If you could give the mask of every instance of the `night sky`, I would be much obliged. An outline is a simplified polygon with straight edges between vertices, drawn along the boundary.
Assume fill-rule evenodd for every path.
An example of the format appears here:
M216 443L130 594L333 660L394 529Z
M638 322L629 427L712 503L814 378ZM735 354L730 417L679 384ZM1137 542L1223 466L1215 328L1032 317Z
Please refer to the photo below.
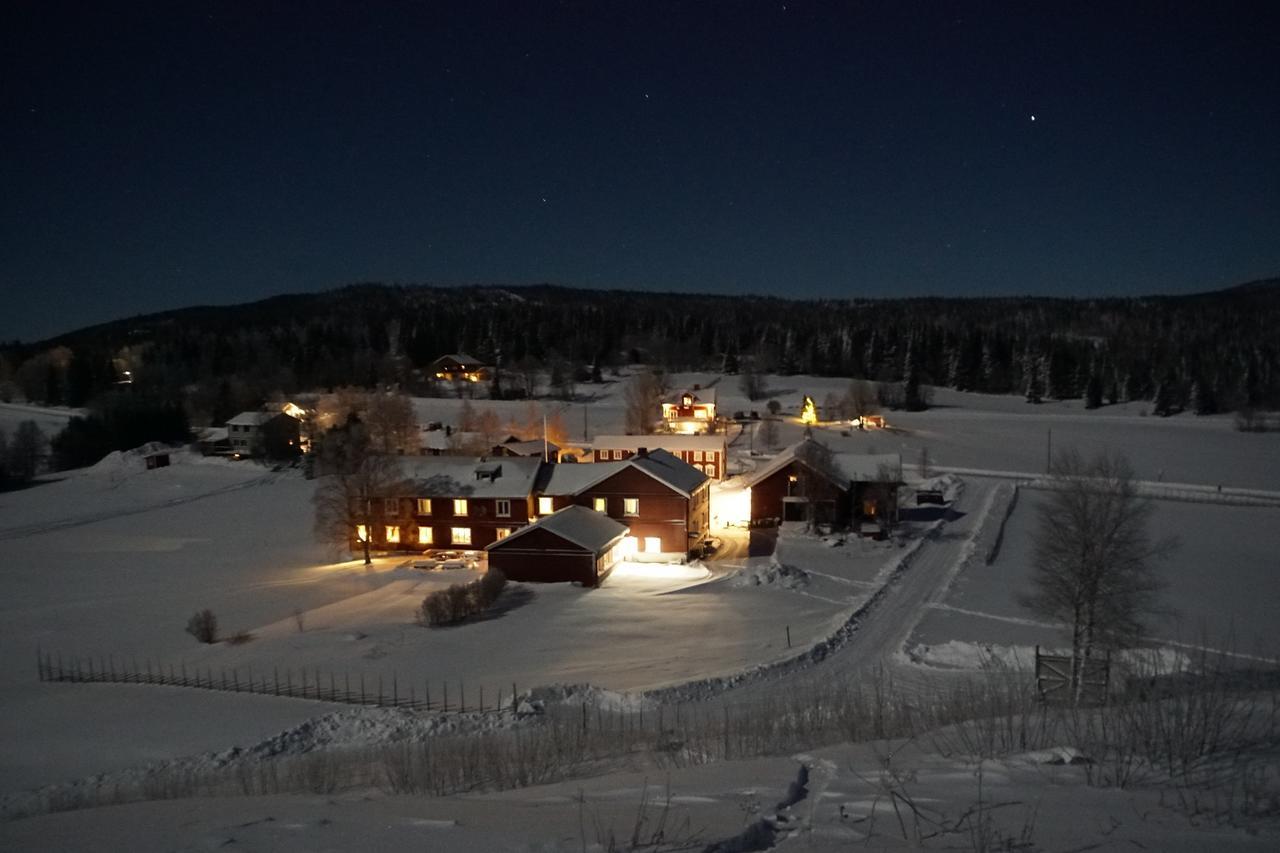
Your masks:
M30 340L121 316L187 305L236 302L363 281L414 283L518 283L799 296L1099 295L1197 291L1280 273L1280 4L810 3L306 3L59 4L9 0L0 12L0 337Z

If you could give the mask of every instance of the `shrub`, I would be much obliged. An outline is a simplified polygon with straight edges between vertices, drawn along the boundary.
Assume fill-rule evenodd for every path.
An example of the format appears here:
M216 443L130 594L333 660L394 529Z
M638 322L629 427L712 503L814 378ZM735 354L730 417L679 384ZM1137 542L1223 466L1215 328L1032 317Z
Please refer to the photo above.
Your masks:
M496 601L505 587L507 580L500 570L491 570L480 579L466 584L458 584L430 593L415 612L415 622L420 625L431 627L455 623L484 611Z
M505 588L508 580L500 569L490 568L486 573L477 583L478 587L483 591L485 608L492 605L499 597Z
M214 613L208 609L195 612L188 622L186 631L201 643L210 644L217 642L217 619Z

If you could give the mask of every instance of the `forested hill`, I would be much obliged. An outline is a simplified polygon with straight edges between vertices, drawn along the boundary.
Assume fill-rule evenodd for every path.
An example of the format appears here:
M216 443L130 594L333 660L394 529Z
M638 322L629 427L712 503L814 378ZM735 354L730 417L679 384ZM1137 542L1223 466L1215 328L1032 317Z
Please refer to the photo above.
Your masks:
M118 383L130 369L135 391L192 398L233 395L235 405L274 393L347 385L412 384L416 370L443 353L465 352L512 369L552 368L584 372L640 360L674 370L723 367L901 381L913 373L922 384L996 393L1038 393L1049 399L1092 396L1095 402L1151 398L1158 408L1209 411L1280 404L1280 278L1203 294L1110 299L950 298L811 300L572 289L552 286L446 288L366 284L227 307L193 307L90 327L40 343L9 346L0 356L0 389L42 402L81 405Z

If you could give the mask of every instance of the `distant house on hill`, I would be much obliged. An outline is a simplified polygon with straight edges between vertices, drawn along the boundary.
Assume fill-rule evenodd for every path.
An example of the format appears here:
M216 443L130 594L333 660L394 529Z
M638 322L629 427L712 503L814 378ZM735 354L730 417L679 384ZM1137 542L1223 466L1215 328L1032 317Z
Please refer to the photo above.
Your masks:
M873 454L833 453L812 439L806 439L785 450L763 467L744 478L744 489L749 491L750 523L757 524L808 520L860 531L864 525L874 525L875 533L892 526L898 514L897 494L903 476L900 454Z
M227 421L226 426L231 453L237 456L276 459L289 459L301 454L300 425L297 419L282 412L258 411L245 411Z
M644 450L662 449L671 453L713 479L724 479L727 456L725 435L721 434L698 435L680 434L653 434L640 436L632 435L597 435L592 445L592 461L597 463L629 459Z
M462 353L443 355L436 359L430 366L431 375L437 380L450 382L459 381L478 383L489 381L493 369L478 358Z
M714 428L716 408L714 389L703 390L696 385L693 389L682 391L662 401L662 417L666 428L673 433L696 434L709 432ZM710 398L706 399L699 397L698 392Z

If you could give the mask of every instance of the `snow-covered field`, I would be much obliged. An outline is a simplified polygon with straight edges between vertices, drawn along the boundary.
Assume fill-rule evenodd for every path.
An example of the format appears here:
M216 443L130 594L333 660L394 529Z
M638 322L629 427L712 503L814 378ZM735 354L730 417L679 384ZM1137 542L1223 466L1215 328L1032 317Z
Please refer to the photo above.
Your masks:
M712 561L704 566L620 566L601 589L514 585L498 612L469 624L431 631L412 624L413 611L427 591L474 576L466 571L427 573L383 557L370 568L326 552L311 536L311 484L295 472L178 454L169 468L146 472L137 454L113 455L97 466L0 496L0 785L0 793L266 740L338 707L310 701L152 687L39 683L35 671L35 650L222 669L305 669L397 679L400 683L484 686L491 702L499 688L588 684L612 691L678 690L681 684L754 671L779 672L830 637L907 637L909 646L928 645L928 663L973 665L975 647L1054 644L1061 634L1028 618L1014 600L1027 568L1036 490L1023 490L995 564L965 558L985 546L943 526L946 515L927 507L902 527L898 542L808 537L784 528L775 556ZM911 480L919 448L928 447L932 465L995 471L1042 471L1048 444L1124 451L1144 479L1264 490L1280 485L1280 435L1235 433L1228 418L1146 418L1134 404L1086 414L1077 402L1029 406L1019 400L938 391L930 412L887 414L894 430L843 435L836 425L815 432L838 449L902 453ZM232 838L265 849L339 848L379 826L439 849L495 849L535 835L554 849L581 849L577 786L612 827L633 818L641 784L625 774L605 781L425 803L382 796L333 804L303 797L197 802L187 836L196 845ZM1181 621L1162 625L1161 640L1234 646L1240 653L1280 655L1268 621L1279 595L1280 509L1160 501L1156 524L1184 541L1170 568L1170 599ZM746 824L744 801L768 804L796 764L779 759L686 770L672 776L673 801L714 838L727 838ZM138 842L117 849L148 849L183 811L168 804L146 804L28 819L0 830L6 848L75 849L74 839L120 821ZM810 800L819 849L836 840L867 796L839 758L834 781ZM918 549L933 585L894 605L895 630L865 630L847 621L898 576ZM968 476L971 494L954 528L986 537L985 514L999 512L999 481ZM623 431L621 381L579 390L598 396L587 408L587 434ZM845 380L770 376L771 394L793 413L804 394L841 393ZM182 630L193 611L212 608L224 636L244 630L253 638L242 645L200 646ZM735 377L674 376L674 386L717 385L721 412L765 410L741 396ZM973 770L921 762L957 787L939 796L969 803ZM857 652L802 661L814 678L837 681ZM441 398L416 401L420 419L454 421L463 401ZM548 403L573 437L582 435L584 404ZM741 468L759 464L746 434L732 448ZM508 826L480 825L493 807L515 816ZM494 405L516 422L529 415L524 402ZM782 425L781 444L799 439L803 428L790 420ZM768 680L752 688L758 696L772 689Z

